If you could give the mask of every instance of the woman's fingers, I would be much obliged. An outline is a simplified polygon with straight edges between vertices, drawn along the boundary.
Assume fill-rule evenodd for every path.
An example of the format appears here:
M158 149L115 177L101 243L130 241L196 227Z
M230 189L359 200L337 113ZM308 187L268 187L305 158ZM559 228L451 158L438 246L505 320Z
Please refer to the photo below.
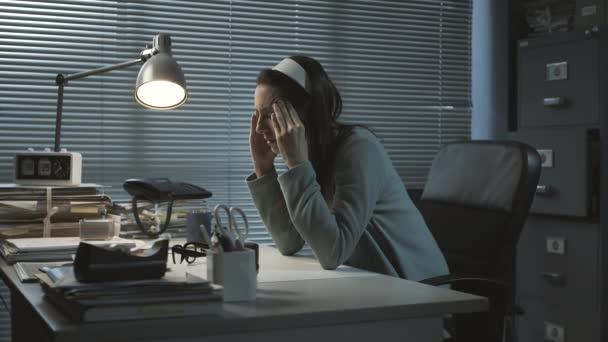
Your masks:
M285 101L281 101L285 109L285 110L289 115L291 121L294 126L302 126L302 123L297 112L291 103L290 101L284 100Z
M275 112L282 113L286 123L285 128L299 127L303 127L303 123L301 121L297 112L293 106L289 101L284 99L279 99L273 106Z
M250 144L251 145L255 144L257 138L258 141L259 139L259 135L257 132L257 126L259 118L259 116L254 112L251 117L250 120L251 125L250 126L250 134L249 138Z
M273 105L273 112L272 117L273 115L276 119L278 124L281 131L279 132L286 132L288 127L288 125L286 119L286 114L282 108L276 103L274 104Z
M273 109L272 120L278 147L285 163L289 169L294 167L304 161L308 159L308 151L305 133L305 129L300 120L297 113L291 104L287 100L281 99L273 104Z
M282 130L281 125L279 122L278 116L274 113L271 116L271 121L272 127L274 131L275 138L278 140L282 133Z
M295 126L295 124L292 118L292 116L289 110L285 104L286 101L282 100L278 100L275 104L278 108L278 112L280 112L284 118L286 124L286 128L289 128ZM274 111L277 112L277 110Z
M255 112L253 112L251 116L250 123L251 123L250 128L250 135L252 136L257 133L256 130L258 119L258 118Z

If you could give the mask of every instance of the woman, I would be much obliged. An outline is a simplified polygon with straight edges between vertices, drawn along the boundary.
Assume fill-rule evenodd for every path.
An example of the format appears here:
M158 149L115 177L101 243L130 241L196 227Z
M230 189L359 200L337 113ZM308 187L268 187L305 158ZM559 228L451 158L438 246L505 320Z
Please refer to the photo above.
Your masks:
M250 146L255 173L246 178L252 197L262 219L281 253L288 256L300 250L306 241L324 269L333 269L342 264L403 278L418 280L448 273L446 262L426 224L411 200L387 153L375 135L364 127L337 123L342 107L341 96L319 62L309 57L293 56L283 60L272 69L262 70L258 75L255 93L255 111L251 117ZM274 166L274 158L280 153L288 170L278 176Z

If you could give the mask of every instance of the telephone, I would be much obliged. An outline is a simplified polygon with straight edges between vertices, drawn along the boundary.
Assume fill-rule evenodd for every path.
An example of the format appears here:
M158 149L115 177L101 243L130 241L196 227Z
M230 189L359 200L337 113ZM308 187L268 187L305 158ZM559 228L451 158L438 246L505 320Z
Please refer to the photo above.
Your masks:
M146 179L129 179L124 182L123 187L132 196L132 205L134 218L141 231L152 237L156 237L164 232L170 224L171 213L174 200L203 199L211 197L212 193L202 188L192 184L180 182L172 182L167 178L150 178ZM154 203L163 202L168 202L167 212L164 227L159 227L158 231L152 231L144 227L140 220L137 203L138 200L146 200Z
M202 199L211 197L212 193L202 188L192 184L179 182L172 182L167 178L151 178L147 179L129 179L124 182L123 187L130 195L155 202L167 201L171 199L175 200L190 199Z

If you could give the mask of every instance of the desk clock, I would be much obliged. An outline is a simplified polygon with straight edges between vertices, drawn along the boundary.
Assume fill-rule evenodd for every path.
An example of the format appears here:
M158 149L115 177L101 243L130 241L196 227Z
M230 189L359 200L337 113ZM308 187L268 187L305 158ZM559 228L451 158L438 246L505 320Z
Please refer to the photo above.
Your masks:
M68 152L64 149L59 152L51 152L49 148L44 151L34 151L32 148L27 151L17 153L14 158L14 179L16 184L25 185L42 185L55 186L59 185L72 186L81 185L82 161L81 153Z

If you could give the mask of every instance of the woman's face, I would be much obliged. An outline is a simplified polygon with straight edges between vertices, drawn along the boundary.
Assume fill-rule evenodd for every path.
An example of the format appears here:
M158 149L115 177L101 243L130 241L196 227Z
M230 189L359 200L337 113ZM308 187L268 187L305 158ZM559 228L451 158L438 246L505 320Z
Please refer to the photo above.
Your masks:
M263 135L266 142L274 154L279 154L279 150L271 121L271 115L273 111L272 104L279 96L279 92L275 88L265 85L258 85L255 90L255 98L254 100L255 112L258 118L255 129L257 133Z

